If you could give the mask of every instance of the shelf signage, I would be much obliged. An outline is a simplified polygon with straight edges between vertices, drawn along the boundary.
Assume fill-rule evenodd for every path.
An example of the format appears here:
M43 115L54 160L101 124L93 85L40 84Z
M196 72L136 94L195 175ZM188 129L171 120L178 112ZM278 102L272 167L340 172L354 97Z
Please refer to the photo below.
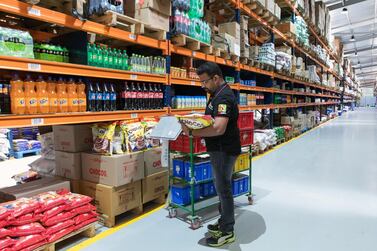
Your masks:
M37 126L44 125L44 119L42 118L33 118L35 119L31 119L31 125L33 126Z
M41 71L41 66L40 64L32 63L28 63L28 70L33 71Z
M31 8L33 7L28 7L28 14L37 16L41 16L41 13L39 9Z

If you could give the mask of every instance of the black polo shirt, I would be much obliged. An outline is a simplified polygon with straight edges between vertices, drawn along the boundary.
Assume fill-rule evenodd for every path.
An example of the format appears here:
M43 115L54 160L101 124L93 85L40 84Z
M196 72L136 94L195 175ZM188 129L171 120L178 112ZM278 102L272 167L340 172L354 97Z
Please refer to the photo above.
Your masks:
M230 118L229 119L224 135L213 137L209 137L205 138L206 146L208 152L218 151L227 153L231 155L238 155L241 153L240 132L238 126L238 118L239 114L238 105L237 99L232 90L227 83L223 83L217 90L210 98L207 104L205 114L210 115L214 118L218 116L222 116Z

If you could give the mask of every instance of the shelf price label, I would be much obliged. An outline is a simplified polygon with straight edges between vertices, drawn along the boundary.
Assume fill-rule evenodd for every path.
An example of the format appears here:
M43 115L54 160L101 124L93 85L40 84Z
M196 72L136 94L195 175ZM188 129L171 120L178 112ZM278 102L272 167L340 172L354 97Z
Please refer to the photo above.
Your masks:
M40 64L32 63L28 63L28 70L35 71L41 71L41 66Z
M136 35L134 34L129 34L129 39L134 40L136 40Z
M193 51L192 54L193 57L196 57L196 53L197 55L196 51Z
M132 113L131 116L132 119L134 119L138 118L138 113Z
M138 75L133 74L130 76L131 80L137 80L138 79Z
M35 119L31 119L31 125L33 126L37 126L44 125L44 119L42 118L33 118Z
M28 7L28 14L37 16L41 16L41 13L39 9L36 9L32 7Z
M196 82L195 81L191 81L191 85L196 85Z

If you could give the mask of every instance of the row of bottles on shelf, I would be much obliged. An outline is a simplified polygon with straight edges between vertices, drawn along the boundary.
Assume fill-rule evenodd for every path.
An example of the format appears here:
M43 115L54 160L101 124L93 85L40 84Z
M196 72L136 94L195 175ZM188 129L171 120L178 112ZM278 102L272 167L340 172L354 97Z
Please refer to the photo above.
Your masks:
M68 63L69 61L69 50L66 48L61 46L49 44L41 44L35 43L34 46L34 55L35 59L45 60L49 61L62 62Z
M159 74L166 74L166 59L163 57L151 56L147 56L139 55L134 53L129 57L126 50L117 49L108 47L103 45L99 45L88 43L87 48L88 65L92 66L108 68L122 70L128 70L136 72L150 73Z
M173 8L180 9L178 10L184 11L188 13L189 17L194 18L194 17L199 18L203 17L204 15L204 9L205 1L203 0L173 0L172 3Z
M147 110L162 109L164 106L164 96L162 88L162 85L158 84L135 83L133 82L130 84L125 82L120 93L120 103L121 109L126 110Z
M175 96L174 98L173 96L172 102L173 108L180 109L192 109L203 108L203 110L206 106L207 100L206 96Z
M264 95L260 93L258 94L252 94L240 93L240 105L242 106L246 106L263 105L264 103Z
M57 81L50 77L46 82L41 75L35 82L29 74L23 82L17 74L14 74L12 80L10 81L11 89L10 93L11 113L19 115L26 114L34 114L57 113L86 111L86 102L85 83L79 80L76 84L72 78L67 82L62 78Z
M191 67L187 69L185 68L171 67L170 72L171 77L174 78L188 78L192 79L199 80L199 77L196 72L196 68Z

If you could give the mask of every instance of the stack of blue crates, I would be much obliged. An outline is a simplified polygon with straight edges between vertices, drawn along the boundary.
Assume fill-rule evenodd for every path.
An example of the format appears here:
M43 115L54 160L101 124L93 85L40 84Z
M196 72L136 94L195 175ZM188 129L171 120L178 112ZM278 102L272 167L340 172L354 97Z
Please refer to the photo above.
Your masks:
M173 176L176 177L181 178L187 181L190 181L192 177L194 177L196 182L206 181L207 180L211 180L213 176L212 171L212 169L210 161L206 159L204 160L196 159L194 162L194 175L192 175L190 165L190 161L186 158L178 158L173 160Z
M189 185L178 184L174 184L171 189L172 191L172 202L178 205L186 205L190 203L191 201L191 186ZM194 201L197 201L200 197L200 189L199 185L195 185L194 188Z
M215 196L217 194L216 191L215 186L213 181L212 181L205 183L201 184L200 189L200 193L201 197L205 197L203 198Z
M236 196L249 192L249 177L248 175L240 174L236 174L233 178L233 182L232 186L233 192L233 196Z

